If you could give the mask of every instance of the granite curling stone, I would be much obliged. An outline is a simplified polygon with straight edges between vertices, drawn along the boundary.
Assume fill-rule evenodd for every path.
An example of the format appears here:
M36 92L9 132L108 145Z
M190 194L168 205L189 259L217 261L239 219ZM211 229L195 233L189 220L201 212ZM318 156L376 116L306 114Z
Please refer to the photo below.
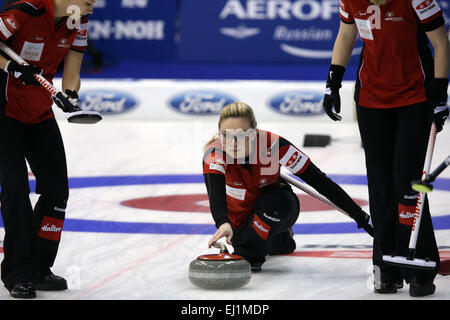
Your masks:
M251 268L249 263L240 256L229 253L224 244L216 243L214 246L222 249L219 254L212 254L202 255L190 263L189 270L189 278L192 283L197 286L204 289L216 289L220 290L227 289L233 289L241 287L245 285L250 281L251 275Z

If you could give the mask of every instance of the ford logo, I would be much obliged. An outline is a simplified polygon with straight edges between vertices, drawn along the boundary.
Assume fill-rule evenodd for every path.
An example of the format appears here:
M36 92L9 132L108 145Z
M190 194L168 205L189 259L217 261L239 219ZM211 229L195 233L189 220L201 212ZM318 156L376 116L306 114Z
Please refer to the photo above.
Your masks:
M291 92L288 92L276 95L269 100L269 106L276 111L280 113L288 115L303 116L311 116L320 115L324 113L322 104L323 102L323 93L310 91L295 91Z
M177 111L185 114L202 115L219 115L223 107L230 103L237 101L235 98L226 94L218 92L203 90L197 91L190 91L179 94L173 97L169 102L170 107Z
M104 90L93 90L91 91L84 92L80 95L81 105L81 109L87 111L96 111L102 114L118 114L126 112L137 106L138 104L137 100L129 94L123 93L123 92Z

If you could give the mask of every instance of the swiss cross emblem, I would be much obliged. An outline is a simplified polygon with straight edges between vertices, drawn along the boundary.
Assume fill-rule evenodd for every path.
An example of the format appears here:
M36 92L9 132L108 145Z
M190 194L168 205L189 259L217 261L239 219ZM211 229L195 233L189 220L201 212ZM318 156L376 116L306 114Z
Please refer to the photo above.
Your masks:
M87 32L89 31L85 30L79 30L78 33L79 36L86 37L87 36Z
M433 0L425 0L416 7L417 9L421 10L427 7L431 4Z
M289 166L293 164L297 158L298 156L298 152L295 152L288 161L287 164L287 166Z

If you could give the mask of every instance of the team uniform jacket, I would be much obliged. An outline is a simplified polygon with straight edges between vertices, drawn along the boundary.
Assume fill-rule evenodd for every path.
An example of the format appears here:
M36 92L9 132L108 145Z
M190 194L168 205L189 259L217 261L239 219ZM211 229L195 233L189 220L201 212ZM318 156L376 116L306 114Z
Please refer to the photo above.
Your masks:
M389 108L405 106L427 101L426 92L429 81L434 77L434 68L432 54L428 44L428 39L425 33L436 29L445 23L442 13L436 0L390 0L384 5L380 6L372 5L368 0L340 0L340 18L342 22L349 24L355 23L361 38L364 44L358 69L355 96L355 100L358 105L371 108Z
M4 42L31 65L35 65L43 70L42 75L51 82L57 70L58 66L70 50L83 52L87 44L87 38L88 20L87 16L81 17L78 26L68 18L61 19L56 25L54 19L54 7L53 0L26 0L13 4L0 14L0 40ZM23 85L17 78L0 71L1 98L4 104L6 98L6 115L19 121L31 124L40 122L46 119L54 117L51 107L53 103L50 94L45 88L38 86Z
M251 152L249 157L240 163L234 159L230 158L223 150L219 139L212 142L207 148L203 160L203 172L208 193L211 211L217 227L226 222L230 222L234 229L245 224L254 209L256 201L264 191L278 186L280 181L280 168L283 166L317 190L350 214L361 214L361 209L343 190L316 167L310 160L308 156L284 138L270 132L256 129L256 137L253 144L255 152Z

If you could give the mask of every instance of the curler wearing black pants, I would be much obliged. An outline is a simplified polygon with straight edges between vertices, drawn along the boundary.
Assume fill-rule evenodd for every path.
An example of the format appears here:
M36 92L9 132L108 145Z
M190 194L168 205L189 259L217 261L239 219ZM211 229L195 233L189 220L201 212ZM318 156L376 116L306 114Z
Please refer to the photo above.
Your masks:
M0 54L0 173L2 216L6 233L4 246L5 252L1 277L13 298L36 298L36 290L60 290L67 289L67 281L51 273L50 268L53 264L57 250L64 219L68 190L66 162L61 136L52 111L53 100L49 91L37 83L35 76L40 73L47 81L51 82L63 60L62 89L72 97L79 91L81 84L80 71L83 60L83 54L88 42L88 15L93 13L94 0L77 1L77 17L72 16L70 8L74 1L29 0L16 2L0 13L0 40L26 61L28 65L22 65ZM27 160L37 180L37 192L41 195L33 211L29 198L28 175L25 159ZM36 282L29 281L35 276L39 277Z
M52 118L36 124L26 124L8 117L2 112L0 116L0 155L1 213L5 230L4 247L4 258L1 265L1 279L9 291L17 284L30 282L39 284L39 280L51 274L50 269L53 265L57 252L65 216L65 210L68 197L68 184L65 152L60 132L56 120ZM36 178L36 193L41 195L33 210L29 195L30 191L28 172L26 160Z
M403 256L407 256L408 248L418 193L412 190L410 182L421 178L431 125L429 120L432 115L432 108L425 102L404 107L381 109L368 108L357 105L357 117L365 155L368 181L370 213L374 228L373 263L375 267L375 279L382 283L401 283L404 278L408 283L413 279L419 283L431 283L436 275L439 268L439 254L436 242L427 199L425 200L416 248L416 257L422 259L429 258L437 263L436 269L429 271L391 266L384 263L381 256L392 254Z
M208 143L202 163L206 189L208 193L211 213L218 231L214 234L210 241L209 246L222 237L227 237L227 241L233 245L235 252L250 261L254 271L263 264L266 255L291 253L296 248L291 228L298 218L300 207L299 202L290 185L280 178L280 172L282 165L350 215L357 224L358 228L363 228L371 234L370 217L362 210L342 188L329 178L310 160L308 156L298 149L287 140L268 131L256 129L256 145L260 146L260 153L261 157L257 157L255 163L250 163L250 157L243 163L236 163L227 158L220 141L216 139ZM270 142L265 146L260 141Z
M249 217L247 223L240 227L233 230L232 244L234 249L234 253L242 256L251 263L253 271L259 271L261 266L265 261L265 255L286 254L293 252L296 246L291 229L299 217L300 209L300 204L296 194L295 194L287 183L281 182L277 187L267 190L257 199L254 211Z

